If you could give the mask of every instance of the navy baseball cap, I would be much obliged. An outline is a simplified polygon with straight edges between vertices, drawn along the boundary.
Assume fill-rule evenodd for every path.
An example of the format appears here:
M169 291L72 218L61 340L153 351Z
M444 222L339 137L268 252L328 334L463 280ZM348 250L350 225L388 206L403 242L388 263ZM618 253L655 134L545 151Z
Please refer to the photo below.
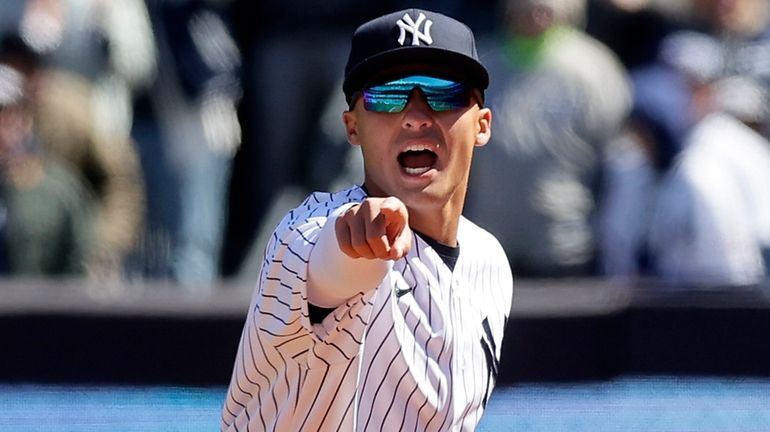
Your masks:
M352 95L384 71L400 67L407 68L412 65L448 71L455 78L483 91L489 86L489 74L478 58L474 35L468 26L452 18L436 12L412 8L388 14L372 20L360 26L353 34L351 48L346 67L343 88L347 101L350 102Z

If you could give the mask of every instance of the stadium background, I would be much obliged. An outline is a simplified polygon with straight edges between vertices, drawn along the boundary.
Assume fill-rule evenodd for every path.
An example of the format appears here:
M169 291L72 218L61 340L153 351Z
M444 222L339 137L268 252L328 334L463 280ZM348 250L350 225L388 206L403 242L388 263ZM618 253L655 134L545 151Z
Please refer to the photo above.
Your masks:
M674 289L657 281L617 282L596 278L516 279L514 300L504 345L499 384L479 430L510 431L766 431L770 426L770 286ZM238 272L252 250L264 209L275 196L249 197L254 192L265 193L253 175L260 165L287 157L280 147L267 156L257 152L258 146L244 145L233 162L232 198L220 280L183 289L168 280L127 280L104 282L88 279L7 278L0 281L0 431L190 431L215 429L255 278L253 271ZM319 29L328 29L324 42L345 40L358 22L399 6L400 2L303 1L283 7L277 2L229 1L234 34L243 55L243 97L240 108L244 144L258 142L264 134L260 120L265 117L255 82L267 55L293 48L288 34L296 34L299 45L313 41ZM500 24L494 0L421 2L464 18L484 38ZM309 142L310 121L327 103L328 88L303 86L306 117L297 117L299 139ZM603 0L590 0L587 31L608 37L621 28L624 16L609 16ZM328 70L311 70L332 87L344 60L345 49L337 49L328 60ZM314 182L321 174L304 165L295 179L274 178L275 182ZM628 47L639 41L617 40L612 48ZM623 29L628 34L646 29Z

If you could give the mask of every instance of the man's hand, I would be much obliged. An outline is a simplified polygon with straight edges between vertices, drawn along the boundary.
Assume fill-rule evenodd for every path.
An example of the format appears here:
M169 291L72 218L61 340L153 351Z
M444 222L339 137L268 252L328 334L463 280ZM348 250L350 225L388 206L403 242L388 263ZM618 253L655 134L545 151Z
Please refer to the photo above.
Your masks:
M379 198L369 197L359 204L353 206L337 218L335 228L337 240L341 251L352 258L395 260L399 259L408 253L412 244L412 233L408 224L408 211L402 201L395 197Z

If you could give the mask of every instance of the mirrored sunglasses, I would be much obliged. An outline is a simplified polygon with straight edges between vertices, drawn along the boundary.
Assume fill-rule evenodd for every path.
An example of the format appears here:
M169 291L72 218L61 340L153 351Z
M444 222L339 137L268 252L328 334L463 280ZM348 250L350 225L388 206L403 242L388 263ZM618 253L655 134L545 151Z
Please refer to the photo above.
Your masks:
M419 89L427 103L433 111L442 112L468 107L470 100L470 92L467 86L459 82L428 76L417 75L402 78L382 84L365 88L362 92L364 107L367 111L382 113L396 113L404 110L415 88Z

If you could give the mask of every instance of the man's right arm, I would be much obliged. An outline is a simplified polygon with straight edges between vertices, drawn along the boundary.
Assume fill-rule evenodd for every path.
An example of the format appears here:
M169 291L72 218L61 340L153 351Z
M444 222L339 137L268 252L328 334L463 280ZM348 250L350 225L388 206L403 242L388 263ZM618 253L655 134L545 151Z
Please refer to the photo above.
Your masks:
M360 292L365 292L377 287L394 261L406 255L411 247L412 236L408 224L408 213L404 204L395 197L370 198L346 208L339 214L330 218L322 229L309 259L307 294L309 303L316 306L333 309Z

